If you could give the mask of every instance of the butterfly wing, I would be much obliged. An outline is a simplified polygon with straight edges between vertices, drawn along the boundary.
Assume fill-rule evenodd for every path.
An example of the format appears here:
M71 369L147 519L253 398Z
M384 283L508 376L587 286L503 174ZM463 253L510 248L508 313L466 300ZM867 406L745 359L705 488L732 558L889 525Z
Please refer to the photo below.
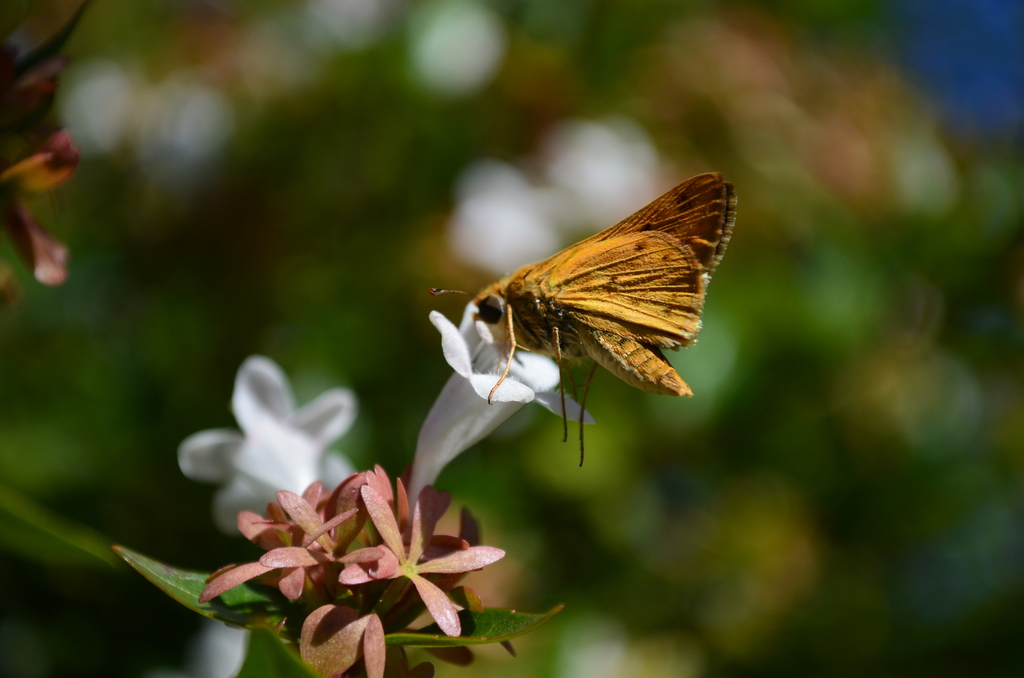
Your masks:
M686 245L693 258L708 276L712 273L723 256L734 226L736 201L732 184L723 180L719 173L705 173L688 179L617 224L579 243L582 246L634 233L653 232L662 233Z
M597 330L632 337L641 342L666 347L687 345L697 338L708 280L724 253L734 225L736 199L731 185L715 172L692 177L616 225L536 265L528 274L544 288L544 295L582 323Z
M640 232L603 240L579 249L550 270L545 279L551 304L564 311L577 322L599 331L626 336L648 344L666 347L675 347L691 343L697 337L708 278L703 268L681 244L663 233Z

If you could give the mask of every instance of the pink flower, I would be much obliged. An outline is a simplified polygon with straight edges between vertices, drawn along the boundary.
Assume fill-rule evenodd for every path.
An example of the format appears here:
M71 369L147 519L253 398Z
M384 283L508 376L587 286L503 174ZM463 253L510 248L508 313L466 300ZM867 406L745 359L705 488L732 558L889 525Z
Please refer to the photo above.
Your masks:
M355 506L358 496L355 492L365 481L364 474L353 474L329 495L322 497L322 483L316 481L300 496L288 491L277 492L278 503L269 503L265 519L251 512L243 511L238 514L238 528L250 541L268 550L258 561L220 569L211 576L199 599L199 603L205 603L228 590L254 578L274 573L268 582L275 584L286 597L296 601L305 594L313 601L333 600L337 593L337 571L341 569L339 559L354 539L365 521L365 515Z
M267 507L265 518L248 511L239 512L236 524L245 537L267 551L255 562L227 566L210 575L198 601L202 605L234 587L254 579L277 587L289 600L302 602L310 612L303 622L299 640L299 651L305 661L325 676L340 676L362 660L368 678L382 678L385 661L384 634L404 629L426 608L446 635L458 637L462 631L457 607L448 594L466 572L477 570L504 557L502 549L478 545L478 529L464 510L459 537L434 534L436 526L450 504L450 496L427 486L411 509L401 479L394 490L385 471L378 466L372 471L351 475L330 493L324 493L322 483L316 481L300 495L282 489ZM394 656L403 663L397 675L424 678L433 674L428 663L409 669L400 648ZM451 594L465 606L479 613L484 606L473 590L462 589ZM394 580L384 589L378 582ZM375 530L365 528L371 520Z
M396 512L381 493L368 483L360 491L370 517L384 543L374 549L364 549L360 560L348 566L341 574L342 583L366 582L375 579L406 577L413 583L426 607L440 628L449 636L459 636L461 632L458 610L442 589L423 575L429 574L459 574L480 569L504 557L504 550L486 546L472 546L463 539L433 535L436 524L450 504L450 495L438 492L430 485L422 490L416 503L405 540L396 519ZM400 495L404 495L399 481Z

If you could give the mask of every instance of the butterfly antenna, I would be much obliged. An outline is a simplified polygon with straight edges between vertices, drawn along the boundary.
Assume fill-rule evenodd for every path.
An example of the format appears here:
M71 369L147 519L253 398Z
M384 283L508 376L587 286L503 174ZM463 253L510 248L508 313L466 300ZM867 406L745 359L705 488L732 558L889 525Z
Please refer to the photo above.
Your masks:
M585 383L583 395L580 405L579 429L580 451L580 467L582 467L584 460L584 420L586 411L585 406L591 383L597 368L596 361L589 372Z
M429 293L434 296L437 296L445 294L451 294L451 293L468 295L468 293L464 291L458 290L435 288L429 288Z
M517 344L515 340L512 315L512 307L509 305L506 312L507 318L507 327L510 345L509 354L504 370L501 376L489 393L487 401L489 405L493 404L493 396L498 388L508 375Z

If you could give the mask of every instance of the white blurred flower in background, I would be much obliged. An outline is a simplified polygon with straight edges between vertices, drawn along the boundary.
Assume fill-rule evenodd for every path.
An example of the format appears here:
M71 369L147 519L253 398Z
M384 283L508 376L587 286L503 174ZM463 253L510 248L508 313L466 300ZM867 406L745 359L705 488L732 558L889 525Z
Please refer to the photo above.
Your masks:
M551 218L552 211L551 196L531 185L524 173L511 165L494 160L484 160L467 167L456 185L456 208L450 222L450 236L453 249L460 258L490 271L499 273L509 271L524 263L535 260L552 253L559 248L560 239Z
M697 678L708 673L705 652L697 639L684 635L649 635L632 640L620 622L608 617L584 614L567 622L559 636L555 675L559 678L622 678L640 676L647 678Z
M464 261L499 275L555 253L573 232L607 228L657 197L661 188L658 153L640 126L622 117L602 121L568 120L557 124L545 138L538 158L526 164L540 168L534 178L512 165L493 160L482 160L467 167L456 186L456 206L449 224L449 237L452 249Z
M645 132L637 123L622 117L614 117L602 121L568 120L559 124L547 135L542 153L545 160L544 175L548 182L562 193L562 204L566 212L557 216L564 228L577 227L581 224L608 227L645 205L658 195L659 158L656 150Z
M296 411L291 387L281 368L269 358L251 355L242 365L237 373L231 407L243 433L228 429L205 430L183 440L178 451L179 465L186 476L195 480L223 484L214 499L214 521L225 534L237 535L236 516L240 510L262 511L280 489L300 493L315 480L322 480L327 487L333 487L354 471L346 459L337 454L324 454L328 447L348 431L356 415L356 398L351 391L341 388L331 389Z
M107 60L94 60L71 69L61 86L64 93L62 111L64 120L74 136L75 141L83 156L103 155L113 152L125 141L132 123L134 93L138 90L139 84L136 77L116 62Z
M139 104L144 112L138 130L137 153L141 168L157 183L173 188L189 187L208 177L233 131L234 114L231 102L220 90L205 84L191 73L182 72L145 91L140 98Z
M383 34L395 17L399 15L402 3L397 0L307 0L304 9L304 26L307 38L313 46L356 50L372 44Z
M67 91L62 100L61 116L86 156L112 153L124 145L133 145L141 170L155 183L177 189L192 187L209 177L234 129L234 111L230 100L219 90L204 83L199 74L191 71L177 72L160 83L152 85L115 62L101 60L87 63L69 71L65 86Z
M410 21L411 58L414 73L421 84L435 93L458 97L471 95L489 84L504 59L506 44L506 30L502 17L482 4L468 0L440 0L419 5Z

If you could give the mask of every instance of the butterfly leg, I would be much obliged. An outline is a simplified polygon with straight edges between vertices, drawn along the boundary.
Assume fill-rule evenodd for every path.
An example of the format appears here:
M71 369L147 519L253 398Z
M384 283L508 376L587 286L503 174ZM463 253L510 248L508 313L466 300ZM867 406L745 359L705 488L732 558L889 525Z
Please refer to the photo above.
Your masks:
M582 467L584 460L584 430L585 406L591 383L597 369L598 363L595 361L589 372L585 383L583 395L580 405L579 426L580 456L580 467Z
M508 358L502 375L492 388L488 395L488 405L493 404L493 396L500 385L508 375L517 344L516 344L513 326L512 309L508 304L506 308L507 326L510 346Z
M563 443L567 442L567 419L565 401L565 396L562 361L560 334L558 326L552 328L552 340L555 347L556 361L559 372L559 386L561 406L561 411L563 423Z

